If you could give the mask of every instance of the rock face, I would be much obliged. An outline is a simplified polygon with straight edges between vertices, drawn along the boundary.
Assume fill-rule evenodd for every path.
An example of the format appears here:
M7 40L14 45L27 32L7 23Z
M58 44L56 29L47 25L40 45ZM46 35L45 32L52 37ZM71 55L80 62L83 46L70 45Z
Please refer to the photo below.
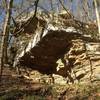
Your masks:
M91 60L87 53L90 42L97 42L97 40L90 37L88 37L84 36L84 33L86 33L86 29L88 30L85 23L84 24L79 21L77 21L72 18L70 18L66 19L67 14L58 14L60 15L55 15L52 21L51 22L52 17L48 18L46 16L42 16L44 17L44 19L39 16L34 18L30 17L27 21L24 22L24 25L21 26L22 30L19 31L17 30L14 31L16 35L19 34L20 34L17 38L17 40L20 40L20 45L18 45L20 49L22 45L22 50L19 50L18 49L17 54L14 61L14 66L18 66L18 64L21 66L28 67L34 70L37 70L42 73L47 74L56 74L60 75L64 77L68 77L69 81L73 82L77 79L78 81L85 76L87 72L91 72L93 75L91 64ZM86 72L80 72L79 70L83 71L85 65L86 63L89 67L88 69L86 66ZM84 41L88 43L89 44L88 47L84 42ZM29 24L27 26L27 23L31 23ZM25 40L22 39L25 37ZM60 59L60 63L59 61ZM57 63L58 61L58 65Z
M87 44L86 44L80 39L75 39L77 40L72 40L72 46L67 54L65 54L64 56L66 59L66 55L68 56L67 57L69 64L69 71L70 75L76 83L78 81L86 82L90 80L100 80L99 75L100 77L100 70L99 65L100 61L100 57L99 52L100 54L99 47L99 43L95 43L91 42ZM63 62L60 62L58 66L62 66L60 68L62 67ZM64 71L61 73L64 73L65 69ZM93 52L94 50L94 54Z

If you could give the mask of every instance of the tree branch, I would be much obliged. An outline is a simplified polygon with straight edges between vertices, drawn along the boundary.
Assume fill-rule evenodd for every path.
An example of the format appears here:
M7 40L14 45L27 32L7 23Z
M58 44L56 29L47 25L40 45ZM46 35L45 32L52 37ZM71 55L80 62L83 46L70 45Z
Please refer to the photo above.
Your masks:
M64 10L73 18L75 17L69 13L69 12L63 4L61 0L59 0L60 3Z

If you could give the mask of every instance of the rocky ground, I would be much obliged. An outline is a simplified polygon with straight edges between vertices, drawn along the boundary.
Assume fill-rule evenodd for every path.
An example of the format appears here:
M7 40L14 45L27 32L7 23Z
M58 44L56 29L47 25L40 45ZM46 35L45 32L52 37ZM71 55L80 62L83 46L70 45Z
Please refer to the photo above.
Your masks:
M4 69L2 79L0 83L0 100L100 100L100 83L99 81L91 82L84 83L64 84L61 85L56 83L54 84L50 83L46 81L48 79L49 81L48 77L44 79L45 80L39 78L41 75L42 77L44 76L37 73L39 72L33 71L35 77L32 79L27 77L19 76L20 75L16 74L16 71L11 69L7 67L5 68Z

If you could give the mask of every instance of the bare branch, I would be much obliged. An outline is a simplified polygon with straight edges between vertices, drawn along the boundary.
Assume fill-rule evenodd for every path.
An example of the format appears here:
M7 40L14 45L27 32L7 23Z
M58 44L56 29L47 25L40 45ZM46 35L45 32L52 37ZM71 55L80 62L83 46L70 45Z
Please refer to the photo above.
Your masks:
M69 12L63 4L61 0L59 0L60 3L63 8L69 15L70 17L71 15L73 19L75 17L69 13Z

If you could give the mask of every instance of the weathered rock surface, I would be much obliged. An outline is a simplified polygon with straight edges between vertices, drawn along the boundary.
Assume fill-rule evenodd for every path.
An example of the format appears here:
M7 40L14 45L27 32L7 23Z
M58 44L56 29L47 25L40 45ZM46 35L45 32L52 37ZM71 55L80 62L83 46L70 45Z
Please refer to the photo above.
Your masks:
M14 31L15 33L16 34L18 43L18 47L20 48L17 52L14 63L14 66L17 66L19 64L24 67L29 67L33 69L33 70L37 70L42 73L47 74L56 74L60 75L64 77L68 77L69 81L73 82L73 81L77 80L79 81L84 78L87 78L87 80L93 76L93 73L94 69L99 69L94 67L98 66L98 64L96 64L99 60L99 55L98 57L94 55L96 54L99 54L99 47L96 39L89 37L85 36L88 32L88 34L95 31L91 29L90 31L91 25L89 24L83 23L74 19L70 17L67 18L66 16L68 15L65 14L61 14L57 15L54 15L54 18L45 16L40 16L32 18L32 17L25 21L20 28L22 28L22 30L17 29ZM95 56L98 61L94 62L95 60L93 60L94 57ZM95 28L96 31L96 25L94 28ZM93 55L92 51L95 54ZM97 75L96 78L98 75L98 73L95 75ZM91 64L92 62L94 63L92 64ZM18 37L17 34L19 35ZM58 76L54 77L55 78ZM28 26L27 24L28 22ZM88 25L88 29L87 27ZM91 43L92 41L92 45ZM94 49L95 47L95 51ZM58 65L57 63L58 61Z

